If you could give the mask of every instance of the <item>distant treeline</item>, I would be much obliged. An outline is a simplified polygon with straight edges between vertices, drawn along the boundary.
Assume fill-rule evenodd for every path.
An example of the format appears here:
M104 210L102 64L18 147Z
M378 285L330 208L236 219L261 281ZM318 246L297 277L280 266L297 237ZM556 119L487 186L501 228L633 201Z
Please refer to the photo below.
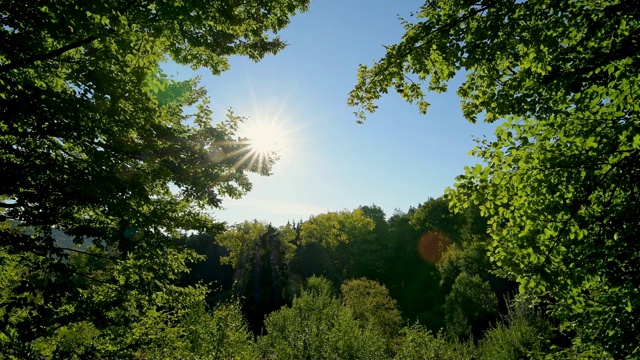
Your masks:
M206 284L211 291L208 298L211 305L223 299L239 298L251 329L256 334L261 334L265 316L285 305L290 305L307 279L313 276L321 276L329 280L336 290L347 280L362 278L373 280L385 286L396 301L405 321L420 324L435 332L444 329L464 338L473 337L478 338L508 310L504 299L515 297L517 290L516 284L493 275L484 245L487 238L485 221L474 208L460 215L450 212L446 199L432 199L406 212L396 211L389 219L378 206L362 206L352 211L332 212L313 216L306 221L294 222L278 227L258 221L249 221L231 226L218 234L196 234L180 238L179 244L184 245L206 256L206 260L191 264L191 271L180 278L180 285ZM462 295L453 293L454 285L468 280L477 286L487 304L476 304L479 309L463 309L481 299L469 298L459 304L453 304Z

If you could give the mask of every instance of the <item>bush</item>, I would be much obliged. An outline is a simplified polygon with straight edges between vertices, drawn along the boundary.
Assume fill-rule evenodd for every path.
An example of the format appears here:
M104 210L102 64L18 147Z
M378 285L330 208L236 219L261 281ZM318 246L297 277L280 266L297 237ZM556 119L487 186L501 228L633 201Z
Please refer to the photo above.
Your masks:
M258 345L262 359L385 359L389 357L384 353L385 346L385 340L378 332L369 327L363 328L356 322L350 309L342 305L340 301L328 293L329 286L315 286L329 283L317 278L310 282L313 290L304 290L300 296L294 299L291 307L285 307L269 315L265 321L266 334L258 338Z
M445 311L445 320L447 331L452 337L468 338L473 335L478 336L495 320L498 314L497 304L497 299L487 282L482 280L478 275L471 276L463 272L456 279L453 285L451 292L446 298L444 307Z
M401 331L402 336L400 344L397 350L395 359L448 360L457 360L474 359L474 348L472 343L448 342L441 333L434 336L432 332L419 325L412 325L414 326L403 328Z
M399 330L402 324L402 319L400 311L397 308L396 300L391 297L386 287L374 281L364 278L346 281L341 287L342 297L345 304L353 312L354 318L364 326L372 326L389 340L397 336Z
M509 312L505 321L498 323L493 327L487 331L484 337L480 342L478 346L478 354L480 359L495 360L504 360L530 358L540 358L548 347L548 343L553 335L552 330L552 326L539 313L535 311L531 305L523 301L518 300L509 302Z

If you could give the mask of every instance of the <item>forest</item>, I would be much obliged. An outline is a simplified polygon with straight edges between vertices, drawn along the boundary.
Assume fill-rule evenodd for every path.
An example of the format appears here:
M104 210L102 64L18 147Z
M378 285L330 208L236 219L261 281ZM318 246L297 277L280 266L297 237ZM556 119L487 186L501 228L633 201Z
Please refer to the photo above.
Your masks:
M0 167L4 176L0 189L0 359L640 359L640 122L640 8L636 0L427 0L408 20L401 19L405 34L378 59L352 70L358 78L346 100L364 127L384 96L393 91L426 115L431 94L446 92L457 74L466 76L456 89L465 119L495 125L494 137L479 139L470 154L480 162L461 170L462 174L438 198L417 198L414 207L388 214L374 204L317 214L281 225L250 219L233 225L215 220L214 213L223 210L223 198L239 199L253 189L250 174L271 175L279 156L255 151L250 140L236 135L244 119L230 110L223 120L213 117L212 100L197 78L179 81L162 71L167 61L220 74L230 67L229 57L242 56L257 62L284 49L288 44L278 35L296 15L314 8L310 0L32 1L2 0L0 7Z

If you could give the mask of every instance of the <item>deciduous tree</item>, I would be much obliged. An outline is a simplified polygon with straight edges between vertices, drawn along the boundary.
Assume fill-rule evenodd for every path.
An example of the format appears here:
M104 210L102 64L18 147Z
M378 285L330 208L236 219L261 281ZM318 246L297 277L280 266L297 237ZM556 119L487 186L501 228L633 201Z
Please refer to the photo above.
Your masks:
M444 306L445 312L445 321L448 333L455 337L467 338L472 335L477 337L481 336L484 330L497 318L498 312L498 301L495 295L491 289L488 282L484 281L477 275L472 276L462 272L456 279L449 294L446 298Z
M262 358L273 359L383 359L389 357L384 351L384 338L376 331L371 328L363 328L358 325L350 309L342 305L340 300L332 295L330 291L330 282L325 279L317 278L309 278L312 287L309 291L303 290L301 295L295 298L291 307L285 307L269 315L265 321L266 334L258 339L258 344Z
M368 256L367 252L375 248L375 221L365 216L363 210L357 209L352 211L331 212L314 216L302 224L300 234L301 244L318 244L322 246L328 262L325 266L329 274L330 279L337 286L347 279L359 276L356 272L363 269L366 271L366 266L359 267L359 256Z
M640 8L634 0L572 1L547 0L537 1L490 0L474 1L428 0L411 21L404 21L406 32L399 44L388 46L386 55L372 66L362 66L359 71L359 81L349 97L349 104L359 107L358 114L361 120L376 108L375 101L393 86L408 102L417 103L422 113L429 107L423 90L444 91L455 74L466 73L466 79L457 90L465 117L470 121L500 122L493 139L480 140L473 152L483 163L467 169L466 174L458 178L455 191L449 194L458 209L476 203L489 219L492 258L505 275L520 282L522 291L537 296L561 322L561 328L577 335L576 342L602 347L615 357L637 357L640 351L640 297L636 294L640 284L640 244L637 240L640 212L640 126L638 117L640 88Z
M230 251L230 255L222 258L222 263L232 264L234 268L234 292L242 299L245 313L248 318L251 329L256 333L260 333L265 316L293 299L290 283L290 264L296 252L296 247L293 243L296 234L289 224L276 229L269 224L255 221L251 222L246 221L237 225L218 236L217 242L225 247Z
M159 304L163 291L194 255L189 252L178 255L168 251L179 231L206 231L216 227L214 219L204 208L220 208L221 196L238 197L252 188L245 171L269 174L272 161L253 161L250 147L234 135L242 119L230 112L224 121L214 121L205 91L193 80L175 82L158 69L165 60L194 67L207 66L215 75L228 68L227 56L240 55L256 60L283 49L285 43L274 34L287 25L291 16L307 8L308 0L239 1L139 1L117 0L82 2L51 0L27 2L3 0L0 21L0 167L6 175L0 186L0 209L4 219L10 219L14 228L4 226L0 232L1 272L12 274L2 279L9 287L0 300L0 347L20 358L37 357L33 341L50 336L57 329L78 321L89 321L102 329L119 323L105 314L122 307L121 296L146 305L129 309L167 314L166 325L175 317L171 303ZM67 252L56 245L52 234L54 227L74 238L77 243L92 242L115 253L113 271L106 279L76 272L66 260ZM88 279L104 291L104 302L84 309L85 295L74 282L78 277ZM135 342L123 341L119 343L135 346Z
M398 332L402 324L402 319L400 311L398 310L396 300L391 297L386 287L377 282L363 278L345 281L341 287L342 298L346 306L351 309L355 319L363 324L363 327L371 326L378 331L389 341L398 336Z

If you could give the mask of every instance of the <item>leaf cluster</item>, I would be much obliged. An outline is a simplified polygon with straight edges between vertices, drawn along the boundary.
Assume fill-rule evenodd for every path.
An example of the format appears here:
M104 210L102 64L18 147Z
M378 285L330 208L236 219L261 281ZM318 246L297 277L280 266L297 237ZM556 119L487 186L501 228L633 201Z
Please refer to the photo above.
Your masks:
M473 1L429 0L417 11L415 20L402 22L407 32L399 43L387 47L387 54L371 66L360 66L358 82L349 97L349 104L358 107L359 122L376 109L375 101L393 87L409 102L417 103L422 113L428 109L424 91L446 91L448 82L458 73L464 72L467 78L457 90L464 115L469 121L499 122L493 139L480 139L472 152L482 163L465 169L448 197L458 211L477 204L489 223L491 260L501 269L501 274L520 282L521 292L533 295L561 322L561 328L586 348L603 348L615 357L637 357L640 347L637 328L640 305L637 297L639 263L637 241L639 198L638 180L640 132L638 113L640 47L637 40L640 33L639 8L635 1L509 1Z

